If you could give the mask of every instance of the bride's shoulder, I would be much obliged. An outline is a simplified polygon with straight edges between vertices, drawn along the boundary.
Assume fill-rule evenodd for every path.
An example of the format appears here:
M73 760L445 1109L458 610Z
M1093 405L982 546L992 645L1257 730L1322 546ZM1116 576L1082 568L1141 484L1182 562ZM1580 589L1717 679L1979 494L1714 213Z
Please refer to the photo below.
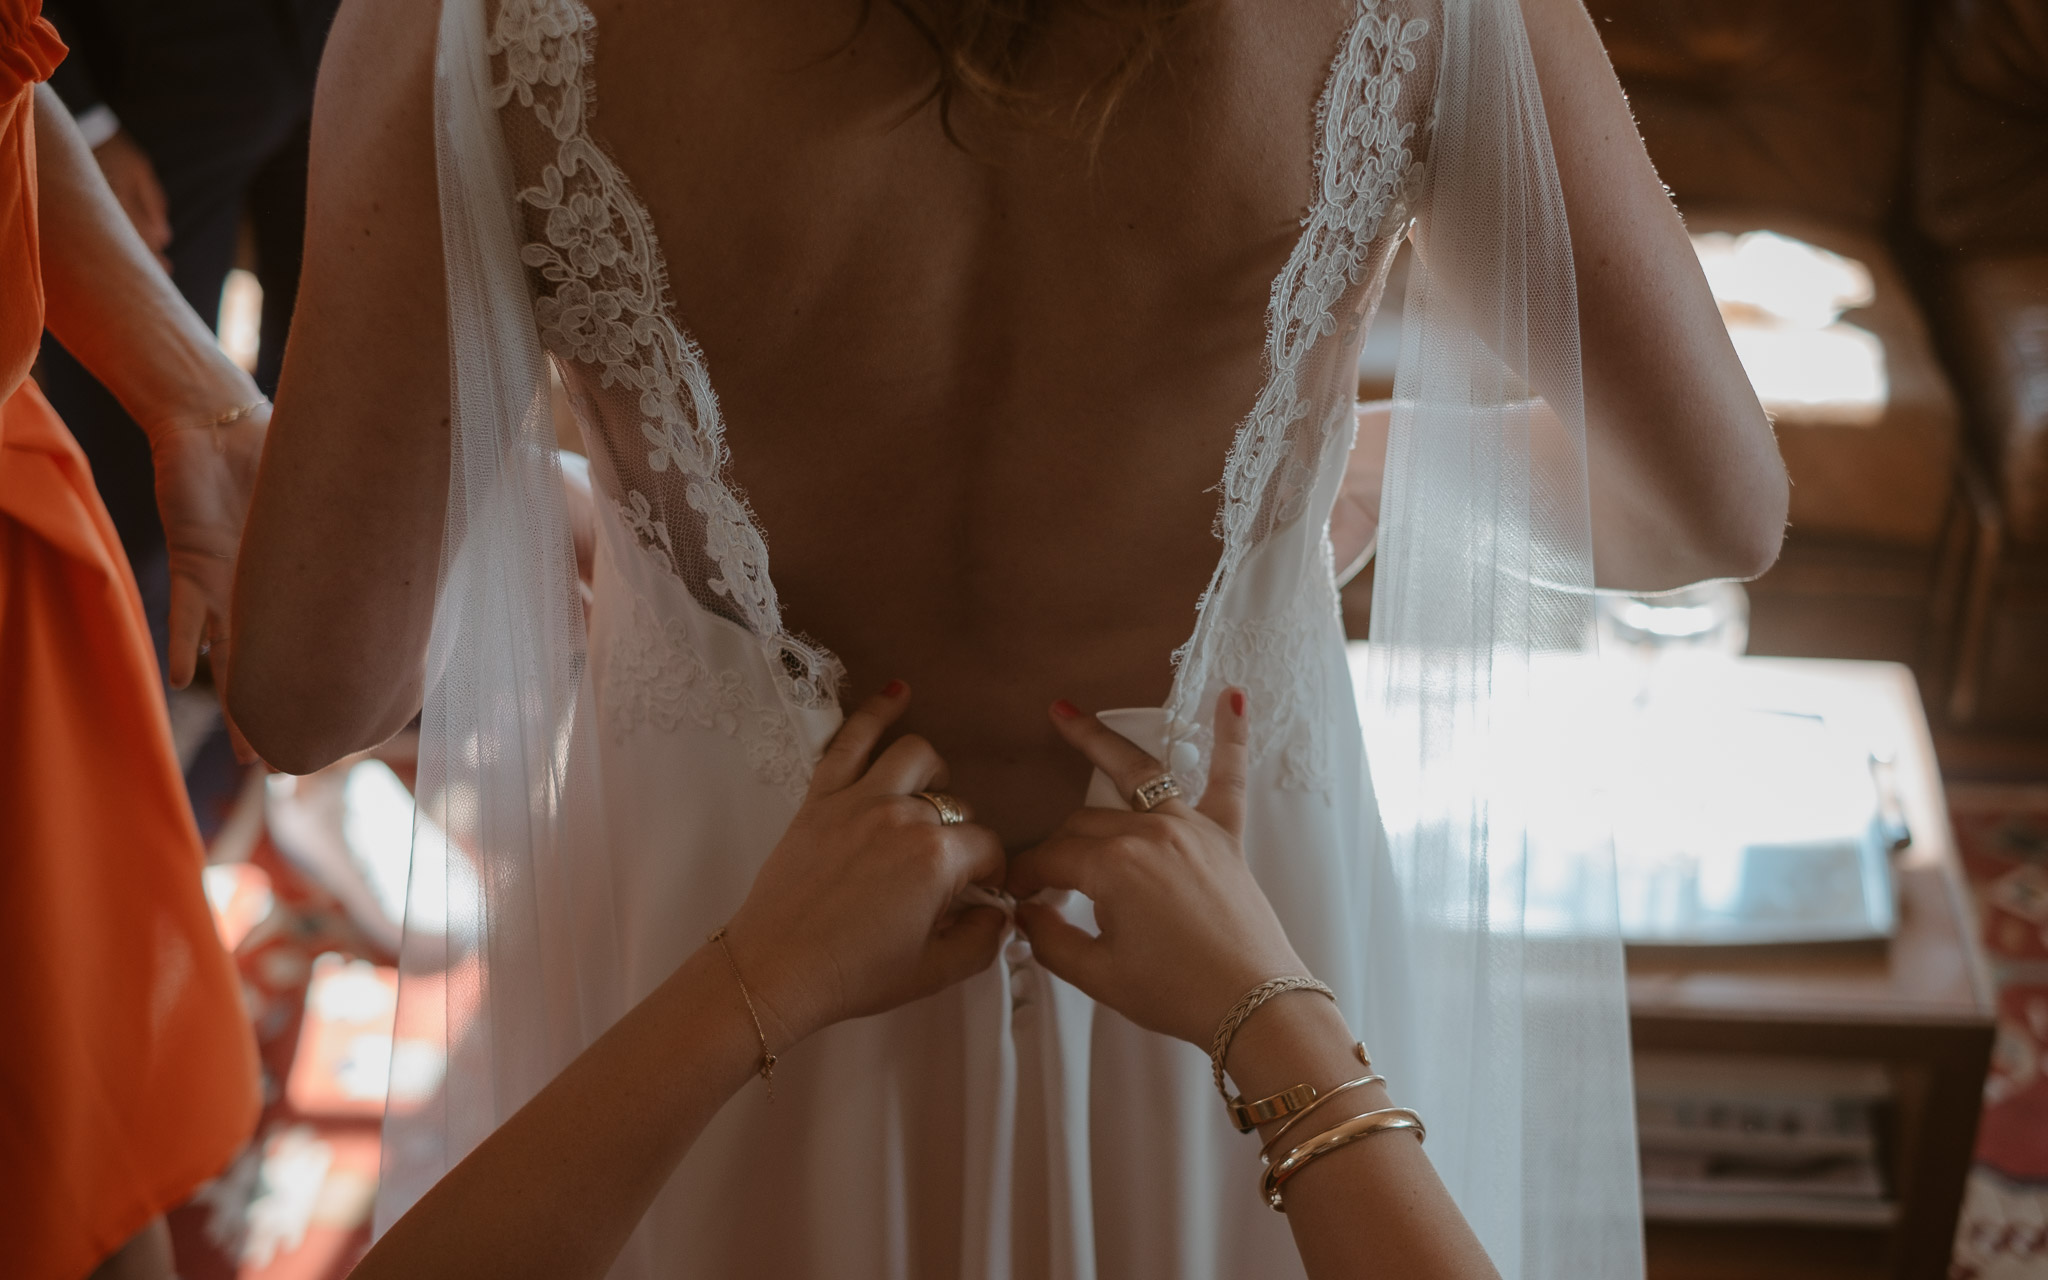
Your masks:
M415 96L403 93L404 86L431 88L434 49L443 0L344 0L337 11L321 60L316 108L346 115L395 98ZM446 0L450 3L480 3L484 0Z

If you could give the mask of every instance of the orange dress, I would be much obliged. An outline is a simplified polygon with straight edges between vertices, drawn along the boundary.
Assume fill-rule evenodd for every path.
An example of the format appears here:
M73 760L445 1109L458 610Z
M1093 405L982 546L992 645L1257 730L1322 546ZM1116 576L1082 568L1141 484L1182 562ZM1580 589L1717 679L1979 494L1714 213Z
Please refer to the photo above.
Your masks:
M201 887L203 855L176 762L157 669L134 579L77 445L28 377L42 327L32 90L65 53L35 0L0 0L0 465L0 1272L26 1280L79 1280L144 1225L225 1168L251 1136L260 1106L254 1045L231 964L216 938Z

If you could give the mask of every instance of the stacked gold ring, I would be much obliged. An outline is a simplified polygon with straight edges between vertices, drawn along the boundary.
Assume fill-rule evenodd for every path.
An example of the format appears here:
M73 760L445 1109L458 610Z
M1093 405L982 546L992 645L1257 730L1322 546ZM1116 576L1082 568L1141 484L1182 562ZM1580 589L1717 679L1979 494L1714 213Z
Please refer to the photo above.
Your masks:
M1184 793L1179 783L1170 771L1138 784L1134 789L1130 801L1131 807L1138 812L1149 812L1169 800L1181 797Z
M968 820L964 806L955 798L943 792L924 790L911 793L932 805L937 812L941 826L960 825Z

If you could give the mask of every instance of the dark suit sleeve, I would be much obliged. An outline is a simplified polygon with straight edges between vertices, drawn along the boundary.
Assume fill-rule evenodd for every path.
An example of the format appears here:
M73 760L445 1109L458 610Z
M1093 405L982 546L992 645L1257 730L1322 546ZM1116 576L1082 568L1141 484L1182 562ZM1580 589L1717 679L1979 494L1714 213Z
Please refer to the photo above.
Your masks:
M92 69L92 64L107 56L110 50L94 47L105 40L97 24L76 10L69 0L43 0L43 14L57 30L70 51L48 82L74 116L106 104L103 89Z

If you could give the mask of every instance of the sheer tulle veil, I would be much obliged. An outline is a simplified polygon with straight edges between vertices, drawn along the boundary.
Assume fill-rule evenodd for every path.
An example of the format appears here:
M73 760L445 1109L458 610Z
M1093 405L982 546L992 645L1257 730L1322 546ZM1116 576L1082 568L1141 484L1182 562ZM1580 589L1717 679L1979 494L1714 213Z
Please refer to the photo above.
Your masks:
M1374 1059L1429 1123L1428 1151L1502 1272L1513 1280L1619 1280L1642 1272L1626 1015L1610 853L1602 842L1551 829L1528 787L1527 760L1546 749L1531 688L1591 652L1593 583L1575 276L1557 169L1517 0L1440 0L1432 107L1407 199L1419 261L1410 279L1382 504L1370 653L1358 697L1382 824L1377 868L1359 875L1358 928L1380 931L1370 953L1401 958L1369 1005ZM453 459L421 742L419 805L401 970L400 1037L442 1046L446 1071L395 1073L377 1217L379 1232L622 1012L617 959L600 946L610 892L601 860L563 844L568 809L598 792L589 757L568 750L592 718L581 608L549 406L547 365L534 322L512 177L486 39L496 0L444 0L436 65L435 121L451 347ZM560 1044L536 1027L580 1027Z
M1588 777L1536 764L1558 750L1533 701L1537 691L1576 687L1593 652L1593 569L1575 274L1562 190L1517 0L1446 0L1426 176L1412 205L1417 263L1409 280L1382 499L1362 720L1399 907L1371 918L1399 918L1407 971L1386 1070L1430 1122L1429 1153L1505 1277L1640 1276L1643 1264L1626 1004L1612 855Z

